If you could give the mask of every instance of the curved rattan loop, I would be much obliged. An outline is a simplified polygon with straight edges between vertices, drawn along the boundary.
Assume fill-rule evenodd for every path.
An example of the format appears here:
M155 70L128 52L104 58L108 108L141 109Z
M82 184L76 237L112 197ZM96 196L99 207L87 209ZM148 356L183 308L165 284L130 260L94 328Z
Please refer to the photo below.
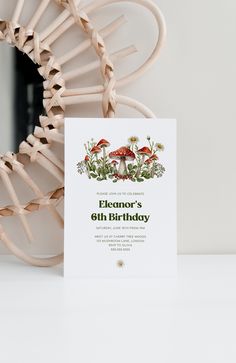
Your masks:
M118 88L128 84L134 81L146 72L153 64L159 56L161 50L165 41L166 35L166 26L164 17L161 11L157 5L153 1L149 0L95 0L87 6L82 9L86 12L85 13L89 14L95 11L104 6L116 3L127 2L135 4L140 5L149 10L154 17L156 21L159 32L158 38L154 49L151 54L145 62L138 69L134 71L130 74L118 80L117 79L116 88Z
M104 41L98 31L94 27L92 23L85 12L76 6L74 0L61 1L55 0L67 9L69 9L74 18L76 23L81 26L84 32L88 35L91 40L91 43L95 50L100 60L100 67L101 71L104 81L104 89L102 103L103 113L104 117L114 117L116 105L115 94L115 89L116 81L114 73L114 66L107 51Z
M101 97L94 95L102 94L103 111L104 117L113 117L115 112L115 108L120 99L122 99L122 104L135 109L146 117L153 117L153 113L139 102L128 97L117 97L114 87L117 89L137 79L147 71L158 58L166 37L166 26L164 17L157 5L150 0L95 0L87 6L81 9L77 9L77 15L73 14L78 24L88 33L91 38L91 43L94 47L98 55L100 54L102 73L105 81L104 85L93 86L85 88L67 89L62 93L62 97L66 105L81 103L97 102L101 102ZM154 17L156 21L159 33L157 41L153 51L146 61L136 70L120 79L116 80L114 76L114 68L112 63L105 48L104 42L102 40L99 32L95 31L87 15L107 5L121 2L128 2L140 5L149 10ZM78 72L70 72L64 76L70 78L78 76ZM57 2L62 3L65 8L68 9L70 1L66 1L54 0ZM126 51L131 53L137 49L131 46ZM44 94L46 99L51 97L51 93L46 91ZM108 71L108 75L104 74L104 69ZM85 24L89 24L88 30L86 29ZM104 28L102 33L106 34ZM45 99L45 108L47 103ZM121 21L121 18L117 20Z
M159 37L154 51L145 64L131 74L117 81L114 72L114 67L112 59L130 54L136 49L132 46L119 52L111 57L106 48L103 38L114 31L123 21L122 16L104 28L101 32L96 29L89 19L87 14L103 6L124 0L97 0L82 9L75 0L53 0L65 9L59 17L40 34L35 31L36 26L51 0L42 0L34 14L26 26L20 25L20 18L24 5L24 0L18 0L11 21L0 20L0 40L4 40L30 57L33 61L39 65L39 73L44 79L44 98L43 102L48 116L40 116L40 127L36 127L33 133L24 140L20 145L18 154L8 152L4 155L0 155L0 177L12 201L12 205L0 206L0 219L5 217L18 216L29 240L34 239L27 219L27 215L46 207L63 229L64 222L55 205L64 198L64 164L51 149L51 143L63 144L64 140L63 134L60 130L64 124L64 112L67 105L101 101L104 117L114 117L117 104L127 105L139 111L146 117L154 117L154 115L148 108L137 101L128 97L116 94L116 87L129 83L141 75L157 58L165 36L165 22L159 9L149 0L140 0L128 1L145 6L153 13L159 26ZM104 82L102 86L89 87L81 90L68 90L62 73L61 66L68 59L84 49L88 48L91 44L94 48L99 59L100 67ZM89 38L81 45L67 55L57 60L51 50L51 44L74 23L78 24ZM0 239L11 252L27 263L37 266L53 266L63 261L63 254L47 258L37 258L22 251L9 237L0 223ZM28 156L30 162L39 164L59 182L57 188L45 195L37 184L25 169L25 165L21 158L23 154ZM23 205L20 202L14 188L10 177L13 172L17 174L35 194L36 198Z
M59 166L55 165L55 156L50 153L50 143L57 140L58 136L62 136L58 130L63 123L64 108L63 103L60 99L60 94L65 88L61 70L56 64L54 56L49 47L43 52L40 51L41 45L38 34L31 29L27 29L12 21L6 21L1 23L0 40L6 40L11 46L15 46L21 51L29 55L27 51L27 46L29 42L34 44L30 57L33 61L45 69L44 73L40 73L47 81L45 90L55 88L56 108L53 102L47 110L48 117L43 117L41 123L41 127L36 128L34 135L30 135L25 142L21 143L19 150L21 154L27 154L32 162L37 162L58 179L62 185L63 181L63 173ZM7 217L15 215L19 216L29 240L33 240L33 237L26 219L25 215L45 207L51 212L62 228L64 223L62 218L53 205L62 199L64 194L64 186L60 187L45 196L35 182L25 170L23 164L18 161L19 155L9 152L4 155L0 155L0 175L5 186L14 204L13 206L0 207L0 218ZM63 254L45 259L31 256L27 254L17 247L9 238L2 225L0 225L0 239L9 250L19 258L30 264L37 266L51 266L63 262ZM35 193L39 197L23 206L21 206L9 176L12 172L16 172ZM47 145L41 142L42 137L47 140Z

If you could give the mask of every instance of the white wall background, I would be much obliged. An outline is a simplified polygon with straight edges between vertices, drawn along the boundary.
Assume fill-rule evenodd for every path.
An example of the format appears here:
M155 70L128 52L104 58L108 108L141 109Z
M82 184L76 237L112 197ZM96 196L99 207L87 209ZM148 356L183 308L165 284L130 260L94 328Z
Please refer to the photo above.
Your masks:
M235 87L236 79L236 48L234 44L236 33L236 24L234 15L236 10L236 2L232 0L223 1L219 0L181 0L177 2L160 0L159 3L166 17L168 32L167 44L159 63L146 78L145 82L151 82L152 76L157 79L156 87L157 91L156 96L151 99L150 106L155 108L158 114L162 116L169 115L178 118L178 166L179 174L178 178L179 252L184 253L236 253L236 189L235 141L236 131Z
M236 151L236 110L235 106L236 62L236 24L235 20L236 4L235 0L178 0L153 0L158 3L166 18L168 33L166 45L157 64L142 78L119 92L134 97L146 104L160 117L175 117L178 121L178 247L180 253L236 253L236 165L235 161ZM122 13L127 13L128 23L113 37L107 43L111 51L135 42L140 52L118 65L118 76L142 61L151 50L155 40L155 25L151 17L140 7L132 7L124 3L112 6L98 13L97 20L98 24L105 23ZM69 116L79 114L89 116L98 115L94 107L74 107L66 111ZM50 249L56 251L62 248L55 241L50 244ZM62 41L56 49L63 51L68 43ZM76 29L73 29L73 40L78 42ZM130 114L126 108L117 116ZM5 2L0 0L0 9L6 7ZM11 8L16 1L11 0ZM38 1L34 0L30 4ZM1 126L3 121L1 116Z

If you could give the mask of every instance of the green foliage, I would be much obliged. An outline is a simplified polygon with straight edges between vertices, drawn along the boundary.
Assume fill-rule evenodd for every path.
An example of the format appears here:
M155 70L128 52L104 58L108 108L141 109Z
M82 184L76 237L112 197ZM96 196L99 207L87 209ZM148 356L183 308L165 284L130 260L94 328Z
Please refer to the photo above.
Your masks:
M132 162L126 162L127 172L122 175L118 173L119 163L118 159L115 167L108 156L109 150L102 148L99 154L92 153L91 150L97 143L92 139L86 143L84 145L86 153L86 159L77 163L77 170L80 175L86 173L89 178L97 179L97 181L112 180L112 182L116 183L121 180L129 180L132 182L142 183L146 180L162 177L165 172L164 166L158 162L158 158L157 156L158 152L164 151L164 146L151 140L151 137L147 137L147 145L153 154L150 158L151 161L146 162L149 156L142 157L138 151L141 147L137 145L139 141L138 137L132 137L128 138L129 142L128 148L135 154L135 160Z

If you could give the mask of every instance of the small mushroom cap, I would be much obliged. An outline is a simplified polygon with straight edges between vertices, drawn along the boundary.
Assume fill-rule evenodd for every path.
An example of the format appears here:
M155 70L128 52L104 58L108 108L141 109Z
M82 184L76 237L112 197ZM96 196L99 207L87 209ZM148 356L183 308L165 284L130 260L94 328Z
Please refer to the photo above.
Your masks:
M153 160L158 160L159 159L157 155L155 154L154 154L149 158Z
M124 146L108 154L111 159L118 159L125 158L126 160L130 160L130 161L135 159L135 154L128 148Z
M98 146L93 146L92 150L91 148L91 153L94 154L100 153L101 152L101 148Z
M89 157L90 156L86 155L84 160L87 161L89 161Z
M138 154L143 155L150 156L152 154L151 150L147 147L146 146L142 148L137 151Z
M101 139L97 144L97 146L102 147L106 147L110 146L110 144L107 140L103 139Z
M112 160L112 164L116 165L117 164L119 163L115 160Z
M152 158L148 158L145 162L145 164L149 165L150 164L154 161Z

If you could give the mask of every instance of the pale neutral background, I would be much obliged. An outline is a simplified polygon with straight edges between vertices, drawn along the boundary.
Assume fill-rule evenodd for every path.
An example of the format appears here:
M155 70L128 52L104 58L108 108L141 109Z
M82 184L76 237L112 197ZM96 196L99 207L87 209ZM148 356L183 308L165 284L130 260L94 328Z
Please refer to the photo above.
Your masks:
M165 15L168 29L167 41L158 63L142 78L119 92L136 98L146 104L160 117L177 118L178 122L178 245L179 253L217 253L236 253L236 229L235 225L236 207L236 168L235 164L236 112L235 106L236 56L235 38L236 34L236 24L235 20L236 4L235 0L201 0L197 1L189 0L158 0L158 4ZM134 42L140 52L118 65L118 75L142 61L150 51L154 43L155 35L155 26L153 20L139 7L134 8L123 3L108 8L99 12L97 19L98 24L107 23L116 16L125 12L129 21L117 34L108 41L109 49L114 50ZM79 111L81 115L93 116L97 115L95 108L73 108L67 114L75 116ZM56 241L50 245L50 251L56 251L62 248ZM123 109L117 116L138 116ZM7 5L13 7L15 1L10 0ZM0 10L6 4L0 0ZM62 43L58 48L64 48ZM30 2L35 4L36 0Z
M0 283L1 288L0 311L1 362L6 363L79 363L118 363L122 362L149 363L235 363L236 359L235 331L236 315L235 303L236 297L236 256L178 256L178 279L62 279L62 266L50 269L39 269L27 266L12 258L0 256Z

